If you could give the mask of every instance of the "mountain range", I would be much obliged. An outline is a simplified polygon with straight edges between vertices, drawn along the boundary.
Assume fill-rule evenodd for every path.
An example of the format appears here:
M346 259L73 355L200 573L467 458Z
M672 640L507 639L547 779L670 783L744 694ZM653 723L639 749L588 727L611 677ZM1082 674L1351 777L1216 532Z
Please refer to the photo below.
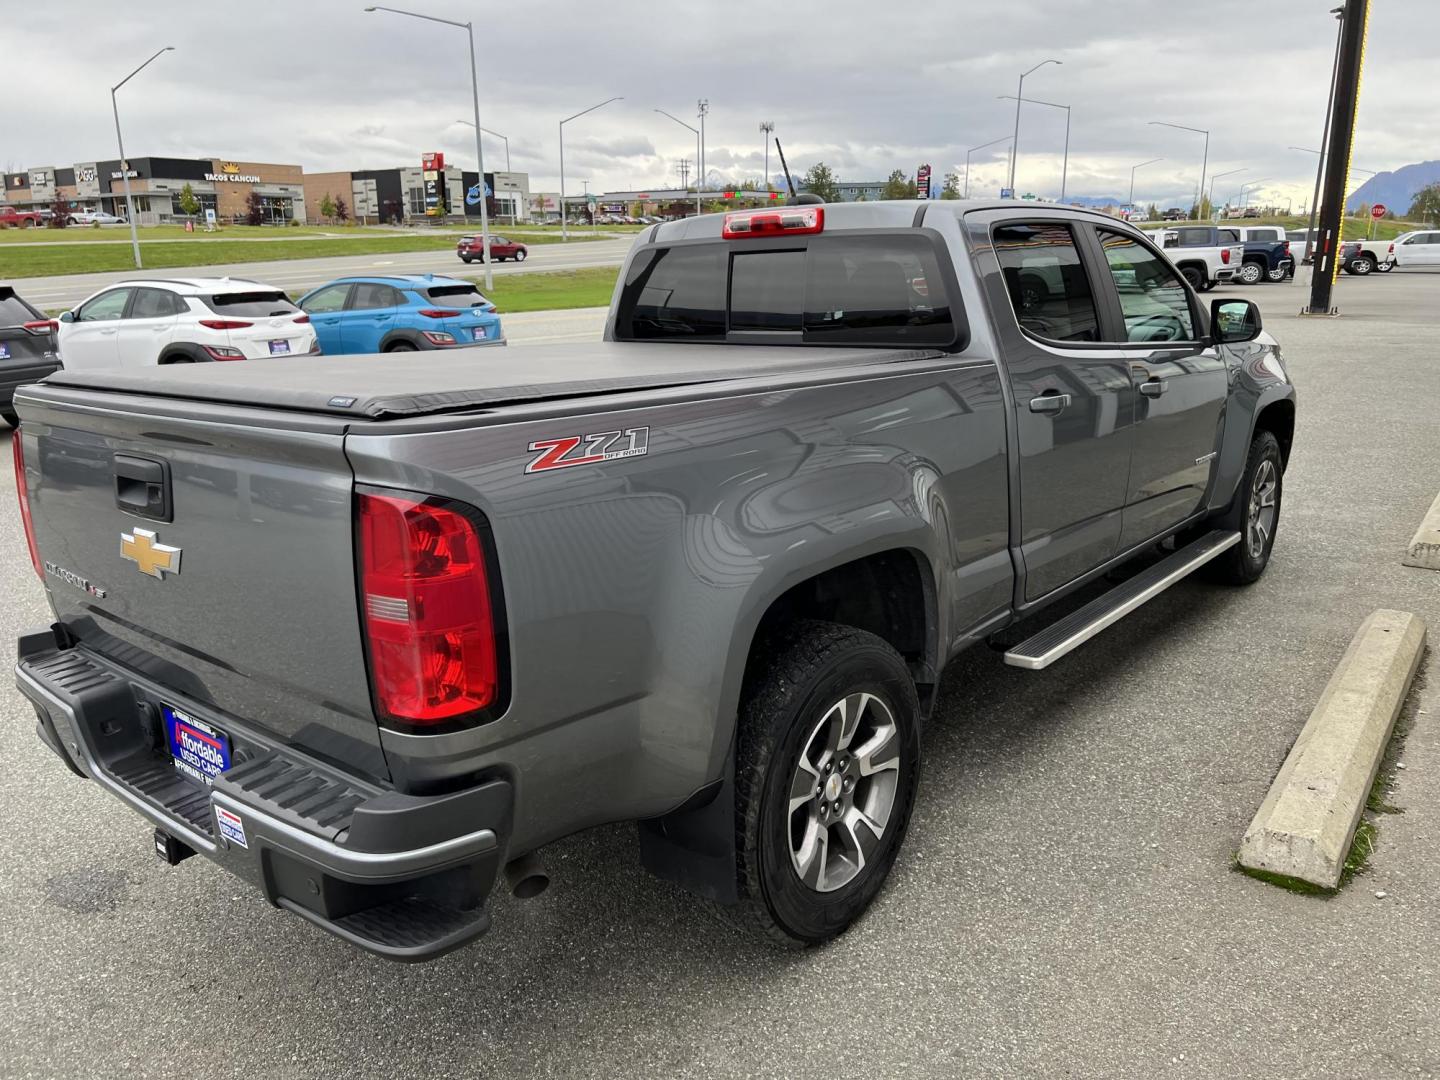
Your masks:
M1397 215L1405 214L1419 190L1427 185L1440 181L1440 159L1409 164L1393 171L1378 173L1367 180L1348 197L1347 210L1355 209L1362 204L1373 205L1377 203L1383 204Z

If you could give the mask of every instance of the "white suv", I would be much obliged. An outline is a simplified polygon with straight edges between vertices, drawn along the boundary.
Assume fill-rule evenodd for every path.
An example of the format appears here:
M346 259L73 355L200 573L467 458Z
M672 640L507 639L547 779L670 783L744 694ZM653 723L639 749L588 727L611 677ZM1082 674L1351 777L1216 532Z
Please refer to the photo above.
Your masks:
M321 352L309 318L279 289L244 279L218 278L142 279L118 283L99 292L59 318L58 349L64 366L73 369L144 366L162 364L238 360Z

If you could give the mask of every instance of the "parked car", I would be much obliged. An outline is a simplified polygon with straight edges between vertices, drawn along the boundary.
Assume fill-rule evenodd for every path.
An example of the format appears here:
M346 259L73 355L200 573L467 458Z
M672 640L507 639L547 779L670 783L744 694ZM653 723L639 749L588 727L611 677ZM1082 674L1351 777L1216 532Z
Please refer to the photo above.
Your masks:
M1391 258L1390 242L1372 239L1342 241L1340 249L1340 266L1346 273L1358 276L1365 276L1373 272L1387 272L1393 269L1394 263Z
M1180 221L1184 221L1188 219L1188 211L1180 208L1172 208L1164 211L1161 215L1161 220L1171 222Z
M58 350L65 366L74 369L133 367L299 355L320 351L308 316L295 306L282 290L242 278L183 278L130 280L107 287L59 317Z
M42 211L22 211L10 206L0 206L0 227L30 228L42 226L46 220Z
M12 429L18 422L13 403L14 392L18 386L37 381L59 368L55 333L57 324L21 298L11 286L0 284L0 416Z
M102 210L76 210L69 213L67 220L70 225L87 225L98 224L103 225L126 224L126 219Z
M1161 228L1149 233L1164 249L1190 285L1198 291L1207 291L1216 285L1234 280L1243 263L1244 248L1232 228L1188 225L1176 228Z
M408 276L344 277L313 290L300 298L299 307L308 314L322 350L328 354L404 352L473 345L504 344L499 315L473 283L436 275Z
M490 255L497 262L503 262L507 259L522 263L528 256L528 248L522 243L510 240L502 236L492 234L490 238ZM482 245L482 237L478 234L461 237L457 243L457 255L467 264L473 261L485 261Z
M1391 268L1402 265L1408 268L1424 266L1440 266L1440 231L1430 230L1418 230L1402 234L1389 244L1384 264Z
M1295 262L1285 231L1281 226L1225 226L1220 229L1221 238L1234 238L1244 245L1243 261L1235 280L1245 284L1255 284L1262 281L1279 282L1293 275Z
M53 618L19 639L16 679L57 762L148 819L165 862L204 854L285 911L383 957L424 960L473 941L491 926L490 892L501 878L522 898L545 887L542 845L602 823L637 821L643 866L702 895L771 942L809 946L837 936L869 907L900 854L921 774L921 725L952 659L984 641L1005 646L1005 663L1036 673L1194 570L1236 587L1259 580L1272 553L1294 428L1295 389L1252 301L1225 297L1205 308L1158 248L1128 224L1099 212L1017 201L799 205L703 216L641 232L621 271L603 342L529 346L517 363L457 363L454 355L336 358L288 370L62 372L21 392L16 474L26 536ZM76 844L117 820L84 821L91 799L46 826L45 844ZM1218 678L1264 675L1263 649L1235 648L1205 658ZM1056 624L1053 604L1123 566L1133 571ZM1183 618L1156 631L1186 664L1198 662ZM1054 281L1058 291L1029 307L1018 284L1031 273ZM228 932L254 939L262 921L237 906ZM192 912L169 910L173 933L200 934ZM996 638L1028 617L1028 636ZM6 765L34 784L30 761Z

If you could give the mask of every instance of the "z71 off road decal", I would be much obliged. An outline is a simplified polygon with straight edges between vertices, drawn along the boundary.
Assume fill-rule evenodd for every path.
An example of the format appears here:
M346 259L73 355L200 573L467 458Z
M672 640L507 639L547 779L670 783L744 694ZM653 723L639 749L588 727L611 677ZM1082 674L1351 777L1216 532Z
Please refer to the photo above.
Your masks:
M538 455L525 467L526 474L592 464L606 461L647 455L649 428L645 426L628 429L534 441L527 448Z

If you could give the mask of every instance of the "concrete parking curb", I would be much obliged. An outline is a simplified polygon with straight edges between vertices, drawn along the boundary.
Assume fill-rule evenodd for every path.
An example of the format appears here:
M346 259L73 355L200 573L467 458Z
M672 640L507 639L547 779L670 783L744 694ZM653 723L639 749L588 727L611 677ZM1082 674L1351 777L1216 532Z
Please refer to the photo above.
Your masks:
M1403 565L1435 570L1440 570L1440 496L1437 496L1408 547L1406 555L1402 560Z
M1242 841L1237 860L1243 868L1332 889L1338 886L1348 850L1395 721L1423 653L1427 627L1417 615L1381 608L1370 615L1362 624L1294 744Z

